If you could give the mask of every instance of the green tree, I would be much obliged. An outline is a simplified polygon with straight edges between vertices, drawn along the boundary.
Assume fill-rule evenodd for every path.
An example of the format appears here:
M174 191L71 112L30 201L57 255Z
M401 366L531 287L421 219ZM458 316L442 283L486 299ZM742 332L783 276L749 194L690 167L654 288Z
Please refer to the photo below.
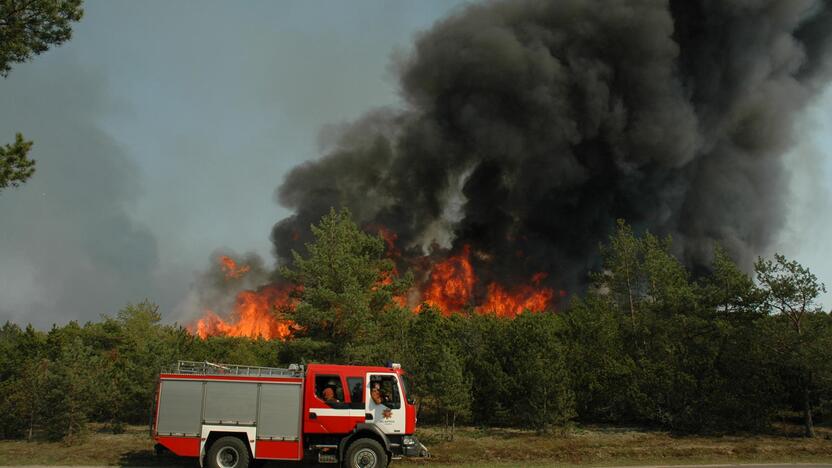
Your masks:
M621 321L616 305L610 305L609 296L601 294L597 290L588 292L585 298L574 298L566 309L559 313L558 317L562 322L560 329L561 340L565 343L566 362L569 369L576 400L576 411L579 418L587 422L607 422L632 421L638 417L633 408L646 398L639 390L635 376L635 363L631 355L627 353L624 337L627 333L621 328L630 329L629 320Z
M574 395L566 362L566 348L562 342L559 318L551 314L527 312L512 320L498 317L492 314L448 317L450 337L457 345L471 383L471 396L472 421L478 424L529 427L541 430L567 422L575 413Z
M647 232L642 239L644 255L643 264L646 286L643 300L649 303L656 313L667 315L672 315L678 313L689 313L694 312L698 304L698 296L689 274L685 267L672 253L672 239L669 237L661 239Z
M71 24L80 20L83 14L82 0L1 0L0 5L0 76L6 77L11 69L12 64L23 62L47 50L50 46L59 45L70 39L72 33ZM0 147L0 191L10 186L15 187L29 179L35 173L35 160L27 158L33 142L25 140L22 134L18 133L14 143Z
M817 340L822 330L817 326L813 316L823 314L822 310L815 302L821 293L826 292L825 286L804 266L779 254L775 254L774 259L758 259L755 265L755 271L762 293L764 310L780 317L787 325L780 335L776 348L783 359L797 374L795 384L799 387L802 399L805 436L814 438L814 428L811 399L811 390L816 380L816 355L812 353L810 344Z
M765 430L780 406L779 397L782 382L775 371L778 367L777 356L770 352L762 327L767 318L761 309L761 295L752 278L738 267L725 250L717 245L709 274L701 277L698 290L702 310L714 327L707 336L715 353L710 361L702 383L701 409L697 418L706 428L734 430Z
M618 228L602 248L602 271L593 275L594 284L583 301L578 300L564 313L565 333L573 359L568 362L577 386L579 416L591 419L624 418L626 422L657 424L679 431L698 432L764 428L778 403L771 396L778 387L759 330L760 295L750 278L739 270L723 251L717 247L712 271L693 281L689 272L674 255L671 238L661 239L649 233L637 237L630 227L619 220ZM580 350L588 346L590 350L599 347L608 354L600 356ZM606 386L612 379L617 387Z
M48 408L44 416L44 426L47 437L52 440L62 440L68 443L72 443L80 439L86 432L91 408L100 389L96 386L100 381L101 362L92 349L85 345L79 336L60 343L60 348L56 350L57 355L47 374L44 408Z
M0 147L0 191L10 186L15 187L29 179L35 173L35 161L27 157L32 145L32 141L27 141L23 138L22 134L18 133L15 138L15 143Z
M82 0L3 0L0 4L0 76L7 76L13 63L23 62L47 50L50 46L59 45L70 39L72 34L71 23L79 21L83 15Z
M332 211L311 227L315 240L306 245L306 257L293 251L293 265L280 270L283 276L298 285L301 290L300 300L291 316L299 327L298 335L325 345L319 348L322 354L315 357L338 362L377 362L389 356L388 352L397 345L393 335L398 331L384 326L385 315L398 308L393 296L406 292L410 280L397 277L393 262L385 256L385 244L381 238L364 233L352 220L349 210Z
M511 421L510 409L512 396L511 391L512 371L506 367L505 361L508 350L508 338L507 333L510 321L491 314L480 315L476 314L470 316L456 315L450 317L446 322L450 328L450 332L459 347L466 371L470 378L472 387L471 394L472 421L477 424L489 425L494 424L516 424L518 421Z
M714 253L714 258L709 275L703 280L701 293L706 304L710 308L726 317L730 317L745 321L758 318L761 313L760 309L763 296L751 277L741 270L722 247L716 246Z
M828 421L832 413L832 361L829 357L832 346L832 314L827 312L810 315L810 319L812 323L809 328L815 330L815 339L807 342L808 347L807 354L812 359L813 379L814 386L812 390L816 404L813 408L814 414L819 414L824 421Z
M15 380L8 394L14 412L19 419L20 423L25 426L26 439L32 442L34 435L34 430L48 410L44 403L45 392L49 373L50 363L46 358L32 358L25 362L19 378Z
M616 232L610 236L609 243L600 247L601 255L603 260L602 271L594 275L594 280L596 287L603 289L613 296L615 302L629 317L632 329L636 329L638 310L638 302L645 289L645 283L642 270L644 246L640 239L634 235L632 228L623 221L618 219Z
M443 317L436 309L425 306L419 314L411 321L408 336L418 347L409 359L404 360L408 370L415 376L415 392L420 398L420 413L432 413L444 422L445 436L448 440L453 440L457 418L466 419L471 416L471 380L465 372L464 361L461 356L461 351L452 336L450 319Z
M512 377L510 392L511 398L507 403L511 409L512 420L515 424L529 426L541 431L546 430L552 426L562 425L575 416L575 402L565 358L565 349L558 336L560 323L554 315L545 313L535 314L526 311L509 323L507 335L505 368Z
M6 415L0 421L0 437L5 438L20 436L24 429L25 410L21 409L15 397L19 388L18 380L23 368L23 360L18 352L18 347L21 340L22 331L18 325L7 322L0 329L0 414Z
M45 352L45 339L43 333L35 330L31 325L22 330L16 325L6 323L0 330L0 413L6 416L0 420L0 438L27 436L30 441L33 437L35 428L40 424L45 407L42 403L46 386L45 379L49 364Z
M158 305L146 300L136 304L128 304L118 312L114 320L108 319L104 322L112 331L113 345L101 347L100 353L102 366L102 381L110 390L102 394L100 417L112 425L115 430L120 427L120 422L143 423L147 421L149 410L153 403L155 388L154 382L161 369L179 359L192 337L185 336L183 330L161 325L161 316ZM87 341L90 334L88 330Z

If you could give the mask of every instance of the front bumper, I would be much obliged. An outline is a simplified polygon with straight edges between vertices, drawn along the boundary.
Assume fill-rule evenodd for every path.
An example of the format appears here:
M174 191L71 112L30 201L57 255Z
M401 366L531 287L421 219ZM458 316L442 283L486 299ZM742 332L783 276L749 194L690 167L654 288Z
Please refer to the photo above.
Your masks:
M412 457L429 458L430 454L429 450L414 436L406 436L403 441L402 450L402 456L407 457Z

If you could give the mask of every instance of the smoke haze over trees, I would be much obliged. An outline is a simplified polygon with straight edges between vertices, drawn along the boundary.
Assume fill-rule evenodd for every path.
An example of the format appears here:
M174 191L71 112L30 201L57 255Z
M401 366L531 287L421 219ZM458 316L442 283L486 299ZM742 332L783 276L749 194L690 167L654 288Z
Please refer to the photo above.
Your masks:
M691 267L707 266L717 241L746 269L774 240L785 220L786 172L781 158L793 142L792 119L820 92L829 75L829 51L832 17L830 2L781 0L739 1L523 1L477 3L457 12L418 37L412 54L400 59L396 67L407 108L402 111L374 111L345 129L318 160L295 167L277 190L278 200L296 213L275 225L272 235L278 260L288 263L290 250L309 240L307 227L333 206L348 206L361 223L385 225L397 233L401 244L419 253L436 243L448 249L472 244L496 277L515 282L537 271L549 271L551 283L568 290L585 282L587 270L597 265L596 247L614 227L616 218L624 218L636 228L674 237L674 251Z

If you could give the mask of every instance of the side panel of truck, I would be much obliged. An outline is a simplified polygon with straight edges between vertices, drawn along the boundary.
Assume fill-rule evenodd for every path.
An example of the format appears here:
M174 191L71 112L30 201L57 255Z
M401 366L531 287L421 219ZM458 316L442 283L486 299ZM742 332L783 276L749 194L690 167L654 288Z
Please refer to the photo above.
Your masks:
M237 425L254 426L257 421L257 411L259 384L246 382L205 381L205 387L203 408L203 424L216 425Z
M202 406L203 382L199 381L177 380L162 380L161 385L157 426L156 430L159 435L198 437L201 432L202 416Z
M303 458L303 450L301 439L302 384L265 384L260 387L259 411L257 421L257 449L256 458L263 459L299 460Z
M199 456L205 449L208 431L238 433L248 440L255 459L268 459L299 460L303 455L301 435L302 379L234 379L210 376L195 376L191 377L165 375L161 377L158 415L155 428L158 441L179 455Z

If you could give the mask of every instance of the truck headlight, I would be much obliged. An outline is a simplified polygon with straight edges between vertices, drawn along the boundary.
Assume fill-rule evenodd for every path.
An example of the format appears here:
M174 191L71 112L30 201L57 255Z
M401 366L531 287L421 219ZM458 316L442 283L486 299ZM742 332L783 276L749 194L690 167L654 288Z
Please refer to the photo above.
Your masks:
M411 436L405 435L402 440L403 444L403 445L408 446L414 445L417 443L415 438Z

